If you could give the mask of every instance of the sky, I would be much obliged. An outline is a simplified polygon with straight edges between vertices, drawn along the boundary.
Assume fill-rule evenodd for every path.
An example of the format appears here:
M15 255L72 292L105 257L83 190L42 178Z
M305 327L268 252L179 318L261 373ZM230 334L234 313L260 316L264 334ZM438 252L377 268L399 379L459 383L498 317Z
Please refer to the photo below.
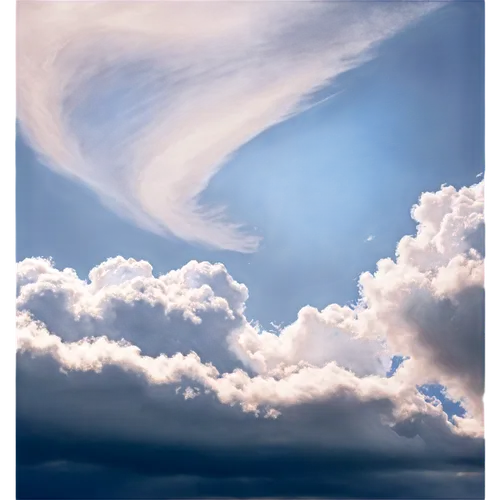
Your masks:
M481 396L484 382L482 175L484 171L484 3L457 1L440 3L375 2L370 4L263 3L264 14L247 4L232 4L223 20L216 4L121 9L119 2L62 8L39 1L18 10L17 248L18 272L18 498L230 497L481 498L484 488ZM225 207L222 219L205 207ZM115 429L116 415L128 415ZM106 50L96 51L101 37Z

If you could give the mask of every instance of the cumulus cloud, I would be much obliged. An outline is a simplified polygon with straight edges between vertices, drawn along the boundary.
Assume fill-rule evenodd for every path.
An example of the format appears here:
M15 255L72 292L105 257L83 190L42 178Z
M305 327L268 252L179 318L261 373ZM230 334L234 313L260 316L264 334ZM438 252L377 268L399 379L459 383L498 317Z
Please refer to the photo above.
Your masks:
M315 483L318 495L369 496L355 485L370 471L372 494L380 486L380 496L395 496L396 472L408 474L427 487L414 491L420 497L436 495L444 481L459 496L467 496L467 488L482 488L482 398L484 387L484 305L482 244L484 183L458 189L445 185L437 193L424 193L411 212L417 224L416 234L401 239L394 259L379 260L376 273L360 275L360 298L355 306L330 305L321 311L309 306L299 310L296 322L268 333L244 316L248 289L234 280L223 265L191 261L182 268L156 278L149 263L116 257L92 269L84 281L71 269L58 270L50 260L35 257L18 263L18 435L20 460L28 477L36 477L36 466L51 474L49 464L63 460L78 477L87 473L83 463L102 468L124 468L138 476L140 497L154 497L165 491L174 496L196 496L191 483L180 487L176 478L188 476L198 485L225 476L214 491L216 496L249 491L254 487L270 494L290 494L280 477L296 476L296 489ZM445 384L450 398L460 400L468 412L450 423L439 402L417 390L424 383ZM388 376L393 354L407 357L392 376ZM144 474L157 477L152 483L143 484ZM440 472L439 480L428 477L429 470ZM173 457L167 463L159 457Z
M225 249L250 252L256 249L259 239L225 217L222 208L200 206L199 197L214 174L238 148L269 127L304 109L308 96L340 74L372 56L374 45L436 7L432 2L266 2L233 2L21 2L18 11L17 89L19 119L23 131L50 167L83 181L101 195L112 208L150 230Z
M458 190L446 185L437 193L424 193L418 205L413 208L412 215L418 224L416 236L406 236L398 243L396 260L387 259L380 261L374 274L365 273L360 278L365 329L378 332L386 338L392 350L411 356L407 372L417 380L433 378L442 383L458 398L462 397L476 415L481 416L484 385L484 250L484 182L475 185Z

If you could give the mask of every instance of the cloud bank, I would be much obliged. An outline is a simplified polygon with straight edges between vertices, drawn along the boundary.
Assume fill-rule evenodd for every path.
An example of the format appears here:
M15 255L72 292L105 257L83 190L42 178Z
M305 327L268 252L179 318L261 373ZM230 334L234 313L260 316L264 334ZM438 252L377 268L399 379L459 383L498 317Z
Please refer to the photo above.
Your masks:
M299 310L296 321L277 332L266 332L245 317L246 286L236 282L223 265L192 261L180 269L155 278L150 263L117 257L96 266L84 282L70 269L58 270L50 260L33 258L18 263L18 454L22 473L35 485L37 474L94 479L108 470L98 489L85 495L95 497L110 495L107 486L119 497L198 496L307 495L351 497L409 497L481 497L483 477L484 305L483 272L484 183L458 189L445 185L437 193L424 193L412 212L418 232L399 241L395 258L378 261L376 273L360 275L360 298L354 307L332 304L321 311L309 306ZM431 382L445 385L450 398L461 401L467 415L449 420L438 400L422 395L417 386ZM392 376L387 376L393 354L409 357ZM109 471L128 470L119 480ZM21 496L30 497L28 485Z
M80 180L96 191L110 207L152 231L223 249L250 252L256 250L259 239L225 217L223 207L203 207L198 199L213 175L244 144L273 125L304 109L306 98L341 73L370 58L374 46L437 6L429 2L253 2L20 2L18 9L17 88L19 121L25 134L50 167Z

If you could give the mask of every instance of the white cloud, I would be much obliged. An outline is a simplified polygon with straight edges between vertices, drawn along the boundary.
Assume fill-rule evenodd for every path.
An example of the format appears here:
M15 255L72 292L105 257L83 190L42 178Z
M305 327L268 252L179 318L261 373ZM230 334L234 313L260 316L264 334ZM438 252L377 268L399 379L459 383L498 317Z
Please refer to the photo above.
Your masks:
M99 193L110 206L148 229L161 233L168 231L181 238L221 248L246 252L255 251L259 239L226 220L221 210L199 206L198 197L216 172L239 147L269 127L299 111L305 98L337 75L367 59L374 45L437 6L429 2L377 2L360 4L355 2L231 2L176 2L94 3L24 2L19 5L17 37L18 118L32 144L52 168L83 181ZM118 100L116 87L135 74L140 72L131 100L116 104L104 92L111 89Z
M483 288L484 270L483 242L484 220L484 182L457 190L450 186L444 186L436 193L424 193L411 213L418 224L416 237L405 236L398 244L396 261L386 259L379 261L375 274L364 273L360 278L364 308L360 317L366 335L370 330L386 337L390 349L412 357L406 368L417 380L434 379L446 386L457 397L466 397L470 408L479 418L482 414L482 401L484 382L484 292Z

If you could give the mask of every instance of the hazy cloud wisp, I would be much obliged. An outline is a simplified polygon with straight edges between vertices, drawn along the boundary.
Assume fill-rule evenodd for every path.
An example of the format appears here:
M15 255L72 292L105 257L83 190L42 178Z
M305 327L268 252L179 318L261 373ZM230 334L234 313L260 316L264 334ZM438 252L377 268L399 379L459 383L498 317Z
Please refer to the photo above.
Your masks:
M258 247L258 238L227 219L221 207L201 207L197 199L212 177L238 148L272 125L303 109L304 98L344 71L367 59L374 44L388 37L436 6L429 2L342 3L320 2L234 2L103 2L22 2L19 6L17 36L18 117L23 131L50 167L87 183L115 210L150 230L223 249L250 252Z

